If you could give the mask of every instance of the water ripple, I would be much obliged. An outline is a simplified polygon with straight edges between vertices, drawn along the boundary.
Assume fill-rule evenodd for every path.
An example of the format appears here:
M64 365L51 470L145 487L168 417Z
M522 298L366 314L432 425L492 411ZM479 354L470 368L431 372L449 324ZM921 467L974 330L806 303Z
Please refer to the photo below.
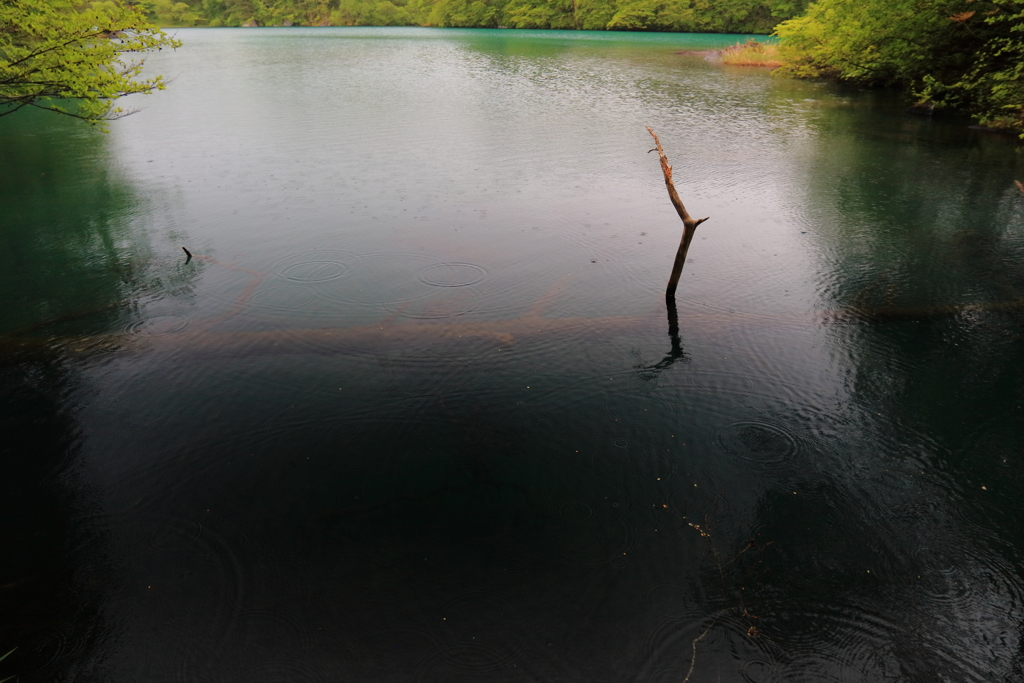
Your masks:
M50 673L55 675L65 671L67 667L80 663L82 657L86 654L90 644L89 631L76 625L65 628L52 627L32 634L30 650L33 658L40 663L39 668L40 673Z
M248 683L256 681L279 681L291 683L320 683L333 679L336 674L336 666L333 661L323 661L308 655L273 659L243 666L233 679L239 683ZM336 651L335 657L339 656Z
M123 326L123 331L127 333L148 336L174 335L184 332L192 326L193 320L187 317L171 315L156 315L134 320Z
M197 520L185 518L170 518L161 523L150 532L147 537L147 545L151 548L157 550L181 550L193 544L203 532L203 524Z
M464 287L481 282L487 275L487 270L480 266L468 263L438 263L426 267L419 272L419 280L426 284L437 287Z
M338 279L350 274L359 264L360 257L356 254L342 251L324 250L306 252L289 255L280 259L272 265L272 271L283 278L299 283L310 284L316 284Z
M386 303L382 307L404 318L427 320L440 320L453 318L464 315L477 309L483 300L483 293L478 289L467 284L458 286L458 288L408 300Z
M773 465L782 463L795 457L799 451L798 441L786 429L781 426L764 421L750 420L743 420L730 423L719 429L716 434L716 441L721 450L731 456L762 465Z
M248 300L248 306L259 311L265 311L275 313L288 313L310 308L318 299L315 293L312 289L303 286L289 285L276 285L257 289Z
M422 282L415 275L426 266L434 263L434 259L424 254L400 252L380 252L360 256L358 263L344 278L324 281L316 292L327 299L345 303L374 306L401 304L425 298L436 293L436 288Z
M505 669L509 669L521 658L524 648L520 646L513 646L509 643L501 641L491 642L477 642L473 636L469 642L447 643L439 647L424 659L421 665L425 672L447 671L458 674L492 674Z

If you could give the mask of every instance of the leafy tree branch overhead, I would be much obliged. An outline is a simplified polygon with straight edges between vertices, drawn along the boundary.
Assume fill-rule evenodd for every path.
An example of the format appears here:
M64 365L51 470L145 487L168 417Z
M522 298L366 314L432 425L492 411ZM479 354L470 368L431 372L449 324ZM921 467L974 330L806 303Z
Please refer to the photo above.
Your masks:
M181 43L153 26L139 8L113 0L85 3L72 0L3 0L0 4L0 118L27 107L45 109L99 124L132 113L117 106L116 99L133 94L148 94L166 87L162 77L142 78L143 52L178 47Z

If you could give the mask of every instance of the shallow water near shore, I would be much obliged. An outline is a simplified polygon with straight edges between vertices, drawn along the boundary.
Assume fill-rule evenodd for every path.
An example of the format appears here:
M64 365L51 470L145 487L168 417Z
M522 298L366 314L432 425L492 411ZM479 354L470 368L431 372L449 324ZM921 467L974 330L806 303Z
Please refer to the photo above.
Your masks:
M724 67L681 52L723 48L746 36L481 30L287 28L178 30L184 48L150 57L146 67L174 80L105 135L56 116L13 116L0 121L0 419L4 468L0 633L0 675L27 681L556 681L731 682L1020 681L1024 664L1022 345L1024 326L1024 199L1012 181L1024 178L1021 147L947 120L909 117L891 95L774 78L763 70ZM662 295L681 231L644 125L659 133L687 208L702 218L673 306Z

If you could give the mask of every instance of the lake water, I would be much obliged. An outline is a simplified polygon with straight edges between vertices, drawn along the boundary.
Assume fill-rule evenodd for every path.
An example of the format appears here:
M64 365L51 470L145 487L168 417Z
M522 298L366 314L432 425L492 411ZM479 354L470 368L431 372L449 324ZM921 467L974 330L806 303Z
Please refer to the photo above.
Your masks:
M1024 336L1024 198L1012 182L1024 178L1021 146L950 120L908 117L894 96L774 78L762 70L728 68L680 51L725 47L743 37L472 30L300 29L178 30L184 48L151 56L146 67L173 81L104 135L68 118L21 114L0 120L0 423L3 439L0 653L0 675L27 681L433 681L736 682L1021 681L1024 662L1022 343ZM702 218L672 311L662 296L682 227L668 200L647 124L661 137L687 208Z

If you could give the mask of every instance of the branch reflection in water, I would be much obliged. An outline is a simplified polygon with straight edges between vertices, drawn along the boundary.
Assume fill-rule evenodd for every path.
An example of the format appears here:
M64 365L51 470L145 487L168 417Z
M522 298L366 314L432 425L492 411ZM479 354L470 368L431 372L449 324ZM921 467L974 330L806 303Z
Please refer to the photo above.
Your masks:
M670 339L670 351L659 361L652 364L636 364L634 369L639 377L646 381L656 379L661 372L671 367L677 362L686 363L690 360L685 353L679 333L678 314L674 295L666 294L665 298L668 326L668 335Z

